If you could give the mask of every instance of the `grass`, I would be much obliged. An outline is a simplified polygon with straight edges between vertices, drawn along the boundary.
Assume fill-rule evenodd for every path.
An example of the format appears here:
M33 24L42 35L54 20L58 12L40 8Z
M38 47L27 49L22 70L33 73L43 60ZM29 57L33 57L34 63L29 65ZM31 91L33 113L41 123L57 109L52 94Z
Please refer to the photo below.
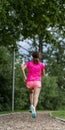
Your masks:
M10 111L2 111L4 112L0 112L0 114L9 114L13 112Z
M51 112L51 114L53 117L57 117L63 119L65 119L65 111L63 110L59 110L61 111L55 111Z
M4 111L0 112L0 116L2 114L8 114L20 112L29 112L29 110L14 110L14 112L10 111Z

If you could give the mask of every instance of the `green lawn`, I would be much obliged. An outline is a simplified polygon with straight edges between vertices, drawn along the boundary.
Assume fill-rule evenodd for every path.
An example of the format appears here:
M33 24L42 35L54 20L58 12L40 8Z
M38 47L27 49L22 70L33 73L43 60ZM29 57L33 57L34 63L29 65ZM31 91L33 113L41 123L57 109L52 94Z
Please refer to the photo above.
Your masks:
M57 117L63 119L65 119L65 111L55 111L51 112L51 114L53 117Z
M9 114L13 112L10 111L2 111L4 112L0 112L0 114Z

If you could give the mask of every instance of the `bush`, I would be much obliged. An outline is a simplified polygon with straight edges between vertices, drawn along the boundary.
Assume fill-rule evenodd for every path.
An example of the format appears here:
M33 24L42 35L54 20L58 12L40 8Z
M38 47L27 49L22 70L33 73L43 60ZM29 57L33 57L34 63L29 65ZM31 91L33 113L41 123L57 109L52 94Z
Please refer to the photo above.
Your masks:
M60 109L58 108L62 106L62 97L60 95L60 90L57 84L57 78L55 77L43 77L42 84L42 88L41 93L39 99L38 109L42 109L53 110Z

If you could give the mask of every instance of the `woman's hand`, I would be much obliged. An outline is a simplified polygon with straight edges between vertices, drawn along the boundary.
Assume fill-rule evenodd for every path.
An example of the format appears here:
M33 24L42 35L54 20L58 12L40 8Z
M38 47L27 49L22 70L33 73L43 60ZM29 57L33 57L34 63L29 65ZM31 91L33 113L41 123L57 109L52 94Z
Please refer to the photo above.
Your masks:
M23 78L24 76L24 82L28 81L27 80L27 77L25 72L26 66L25 64L22 68Z
M24 77L24 82L27 82L27 77Z
M41 73L42 76L45 76L45 71L44 69Z

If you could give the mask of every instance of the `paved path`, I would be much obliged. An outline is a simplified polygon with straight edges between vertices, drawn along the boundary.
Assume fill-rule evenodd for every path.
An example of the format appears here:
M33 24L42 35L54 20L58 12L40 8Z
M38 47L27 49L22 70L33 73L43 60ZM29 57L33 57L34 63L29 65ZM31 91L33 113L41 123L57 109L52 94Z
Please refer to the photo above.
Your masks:
M20 112L22 113L17 113L6 115L0 115L0 130L65 130L65 122L63 122L59 120L53 118L49 116L48 112L37 112L37 118L34 119L31 117L31 113L27 112Z

